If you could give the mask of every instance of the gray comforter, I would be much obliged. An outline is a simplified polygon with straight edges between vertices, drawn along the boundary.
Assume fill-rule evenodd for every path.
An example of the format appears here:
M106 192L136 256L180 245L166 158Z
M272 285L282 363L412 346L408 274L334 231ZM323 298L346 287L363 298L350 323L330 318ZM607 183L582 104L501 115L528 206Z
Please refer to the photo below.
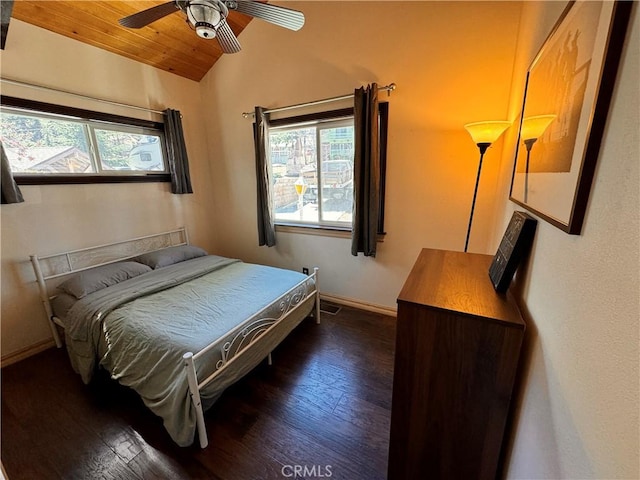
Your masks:
M237 260L214 256L206 256L159 269L88 295L76 303L68 312L65 332L67 345L72 365L85 382L89 382L97 364L108 370L113 378L138 392L147 406L163 419L165 427L177 445L186 446L193 442L195 430L195 412L188 391L188 384L182 358L185 352L196 352L214 341L224 342L242 328L243 322L271 304L306 277L300 273L269 267L242 263ZM208 387L201 393L205 406L213 403L227 386L252 368L268 350L256 353L249 363L217 384ZM200 379L215 370L215 348L211 360L195 363ZM281 301L275 303L272 314L278 315ZM308 281L304 288L311 291L314 285ZM307 312L302 312L298 320L306 316ZM278 344L273 341L269 348Z

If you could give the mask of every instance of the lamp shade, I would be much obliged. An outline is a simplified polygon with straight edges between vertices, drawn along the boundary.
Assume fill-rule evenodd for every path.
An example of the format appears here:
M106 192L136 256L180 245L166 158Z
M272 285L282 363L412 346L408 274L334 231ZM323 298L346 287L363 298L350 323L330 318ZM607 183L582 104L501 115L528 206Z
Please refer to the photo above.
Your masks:
M485 121L481 122L478 122L466 124L464 127L469 133L471 137L476 144L482 144L480 143L490 144L496 141L511 124L511 122L505 121Z
M211 39L216 36L216 32L215 28L220 22L222 18L219 11L208 2L195 0L188 4L186 11L189 22L195 27L197 35L206 39Z
M554 120L558 115L539 115L524 118L522 123L521 132L521 136L522 140L538 139Z

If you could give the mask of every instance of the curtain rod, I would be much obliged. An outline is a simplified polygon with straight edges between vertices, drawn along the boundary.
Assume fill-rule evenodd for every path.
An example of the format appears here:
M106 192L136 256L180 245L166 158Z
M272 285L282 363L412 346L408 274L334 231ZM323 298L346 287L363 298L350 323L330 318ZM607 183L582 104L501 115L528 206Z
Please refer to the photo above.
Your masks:
M165 112L142 107L92 97L64 90L57 89L50 87L23 82L6 78L0 78L0 81L6 83L25 87L61 93L89 100L121 107L138 110L163 115Z
M349 99L354 97L354 93L346 95L328 98L304 103L293 105L275 108L267 110L263 113L271 113L289 110L299 108L327 103L337 101ZM397 88L396 83L392 83L383 87L379 87L378 91L387 91L388 95ZM245 118L255 115L255 112L243 112L242 115Z

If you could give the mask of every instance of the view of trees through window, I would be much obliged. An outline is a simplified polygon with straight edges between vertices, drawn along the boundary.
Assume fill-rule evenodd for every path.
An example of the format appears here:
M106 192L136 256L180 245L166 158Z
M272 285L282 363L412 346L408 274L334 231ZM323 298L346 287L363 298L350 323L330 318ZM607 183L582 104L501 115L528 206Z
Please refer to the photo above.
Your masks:
M84 120L24 113L3 108L0 117L1 128L0 137L14 174L85 174L141 172L153 171L161 172L166 170L162 152L160 132L127 125L110 125L106 127L101 123Z
M271 127L269 134L270 158L272 168L274 209L276 223L311 224L351 228L353 201L353 178L354 134L353 119L349 118L301 126Z

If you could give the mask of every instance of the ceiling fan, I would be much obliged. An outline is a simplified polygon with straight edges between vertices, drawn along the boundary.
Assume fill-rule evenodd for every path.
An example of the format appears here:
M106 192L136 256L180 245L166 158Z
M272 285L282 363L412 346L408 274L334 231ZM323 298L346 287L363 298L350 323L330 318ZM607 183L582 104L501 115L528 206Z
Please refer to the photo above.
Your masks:
M142 28L155 21L179 10L185 14L189 25L194 28L198 36L205 39L217 38L224 53L235 53L242 50L238 40L226 20L230 10L234 10L239 12L297 32L304 24L305 18L302 12L278 6L250 0L172 0L118 20L121 25L128 28Z

